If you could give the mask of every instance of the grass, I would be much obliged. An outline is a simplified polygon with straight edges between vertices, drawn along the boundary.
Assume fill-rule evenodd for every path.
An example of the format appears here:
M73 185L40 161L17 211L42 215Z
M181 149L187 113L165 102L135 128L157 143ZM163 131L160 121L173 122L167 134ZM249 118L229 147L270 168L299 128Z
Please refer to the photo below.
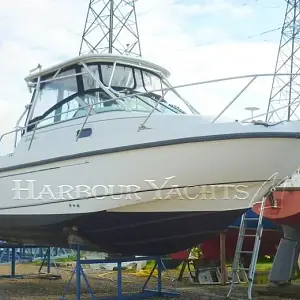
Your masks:
M74 254L73 256L58 258L55 259L55 262L58 263L66 263L76 261L76 257ZM32 262L33 265L37 265L40 266L42 262L42 258L41 260L37 260ZM45 264L47 264L47 260L46 259Z
M256 267L256 271L261 272L268 272L271 270L273 259L271 258L263 258L259 260ZM60 263L66 263L76 261L76 255L71 255L73 256L60 258L55 259L55 262ZM149 260L146 265L143 269L146 270L150 270L154 267L155 263L155 261L153 260ZM40 265L42 261L43 260L40 260L32 262L33 265ZM181 264L176 268L178 271L181 270L182 264ZM232 263L233 262L228 262L228 265L231 265Z
M268 272L270 271L272 266L272 262L258 262L256 267L256 271L264 272Z
M154 265L155 265L155 261L153 260L148 260L146 266L142 269L147 270L148 270L151 269L149 270L153 269Z

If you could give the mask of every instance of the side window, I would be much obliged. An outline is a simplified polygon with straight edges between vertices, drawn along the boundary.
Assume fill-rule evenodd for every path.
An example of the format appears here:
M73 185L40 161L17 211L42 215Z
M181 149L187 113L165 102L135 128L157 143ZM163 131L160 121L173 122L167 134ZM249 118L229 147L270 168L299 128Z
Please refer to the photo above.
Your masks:
M50 125L54 123L54 121L55 111L52 111L51 113L47 115L44 119L39 122L38 121L37 128L38 128Z
M158 76L154 75L151 73L144 70L142 72L144 87L147 91L158 90L162 89L161 88L161 80ZM160 94L162 93L158 91L157 93Z
M113 64L101 64L101 70L103 82L104 85L107 86L109 85L110 78L113 70Z
M134 86L134 81L133 70L131 67L119 66L117 65L113 74L112 80L111 82L111 86L115 87L126 88L133 88Z
M48 110L55 105L64 99L78 92L77 85L76 74L75 69L72 69L61 73L57 75L57 79L53 79L52 81L41 83L41 89L39 93L37 93L37 97L33 113L32 118L35 118L41 116ZM58 120L58 112L55 113L56 116L55 119ZM51 123L51 118L48 120L44 120ZM65 76L69 76L71 77L60 78ZM54 120L53 118L52 122L53 124ZM46 80L46 78L41 80Z
M114 64L103 64L102 63L101 68L103 83L104 85L109 86L110 81L111 79L111 85L112 87L125 88L133 88L135 83L134 80L133 72L133 68L126 66L119 65L117 64L114 70Z
M143 82L142 71L139 69L135 69L134 72L136 81L136 85L135 90L138 92L145 92L146 90Z
M84 90L86 90L95 89L100 87L96 80L90 75L84 67L82 67L81 72L87 74L82 75L83 80ZM96 65L89 65L88 67L91 72L95 78L99 79L99 75L98 66Z
M88 114L87 113L87 109L77 101L77 97L65 103L64 103L56 109L50 112L44 119L39 122L38 127L43 127L55 123L63 121L69 120L75 117L79 117L81 112L84 115Z
M74 117L78 111L79 110L86 112L87 109L84 106L80 105L78 101L77 100L78 97L76 97L76 98L70 101L63 104L59 110L61 114L61 119L58 121L65 121L74 118Z
M53 82L48 82L50 83L45 83L41 84L41 88L40 92L36 95L35 104L34 110L32 118L34 118L42 115L49 109L56 104L59 98L58 86L57 84Z

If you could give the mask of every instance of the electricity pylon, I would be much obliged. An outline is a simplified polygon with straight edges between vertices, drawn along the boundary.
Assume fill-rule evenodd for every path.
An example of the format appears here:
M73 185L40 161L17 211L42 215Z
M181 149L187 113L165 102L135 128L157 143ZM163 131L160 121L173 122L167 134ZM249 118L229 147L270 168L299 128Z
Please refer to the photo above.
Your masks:
M298 108L300 104L300 51L299 53L300 45L300 0L287 0L287 5L284 20L282 28L280 44L277 59L274 77L268 107L268 113L266 117L266 121L281 121L295 119L299 119L297 113L299 113ZM276 74L294 74L289 76L278 75ZM281 109L276 111L274 111L275 109Z
M141 56L141 48L139 36L135 6L135 0L90 0L85 24L80 47L79 55L89 53L107 53L124 54L136 56Z

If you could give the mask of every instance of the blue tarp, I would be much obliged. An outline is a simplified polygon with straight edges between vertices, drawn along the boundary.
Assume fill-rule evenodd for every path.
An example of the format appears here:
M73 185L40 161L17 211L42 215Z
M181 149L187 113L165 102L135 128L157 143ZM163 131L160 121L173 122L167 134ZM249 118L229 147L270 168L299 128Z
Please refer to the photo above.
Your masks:
M274 229L272 230L280 229L280 227L273 223L265 219L263 219L263 223L264 229ZM258 218L259 216L250 209L246 212L246 217L249 218ZM251 221L249 222L247 222L247 228L254 229L258 228L257 227L257 222ZM240 217L230 226L240 227L241 219L241 217Z

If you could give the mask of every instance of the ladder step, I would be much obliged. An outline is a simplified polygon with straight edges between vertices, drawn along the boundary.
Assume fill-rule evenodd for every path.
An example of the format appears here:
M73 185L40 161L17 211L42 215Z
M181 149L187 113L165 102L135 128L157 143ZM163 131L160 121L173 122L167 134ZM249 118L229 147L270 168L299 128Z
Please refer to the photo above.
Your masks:
M252 251L240 250L242 251L236 251L240 253L251 254L254 252Z
M254 234L241 234L241 236L248 237L255 237L258 235Z
M259 221L259 218L244 218L245 221Z
M239 267L241 268L234 268L232 269L233 273L235 271L248 271L251 269L247 268L243 268Z

